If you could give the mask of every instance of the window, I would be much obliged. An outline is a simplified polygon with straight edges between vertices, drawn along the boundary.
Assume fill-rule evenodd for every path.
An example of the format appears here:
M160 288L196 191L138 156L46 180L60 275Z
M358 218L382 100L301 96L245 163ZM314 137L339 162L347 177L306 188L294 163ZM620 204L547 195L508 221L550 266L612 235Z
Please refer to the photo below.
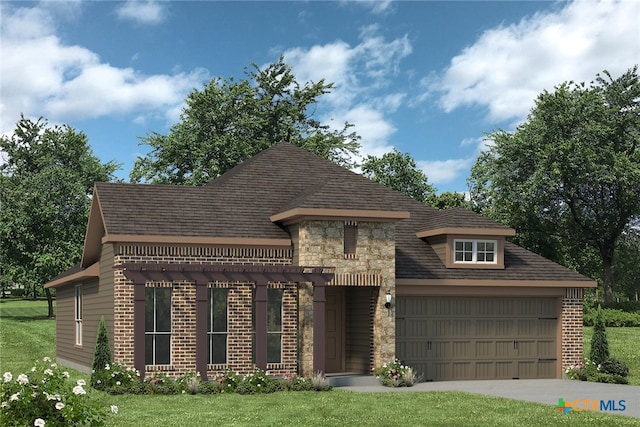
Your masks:
M152 365L170 364L171 324L171 293L172 289L169 287L149 287L145 289L145 364Z
M269 288L267 295L267 363L281 363L282 341L282 308L283 290Z
M208 305L208 364L227 364L227 347L228 325L227 319L228 301L228 289L218 288L209 288Z
M357 236L357 222L353 221L346 221L344 224L344 254L345 258L349 259L356 258Z
M454 262L459 263L496 263L497 245L496 241L464 240L454 240Z
M282 320L283 298L283 289L268 288L267 293L267 363L281 363L282 359L282 346L283 324ZM255 321L255 289L254 294L252 311L253 315L252 319L253 337L252 347L253 349L253 361L255 362L256 355L255 350L256 343L255 336L256 332Z
M81 347L82 343L82 307L82 289L81 285L76 285L75 288L75 344Z

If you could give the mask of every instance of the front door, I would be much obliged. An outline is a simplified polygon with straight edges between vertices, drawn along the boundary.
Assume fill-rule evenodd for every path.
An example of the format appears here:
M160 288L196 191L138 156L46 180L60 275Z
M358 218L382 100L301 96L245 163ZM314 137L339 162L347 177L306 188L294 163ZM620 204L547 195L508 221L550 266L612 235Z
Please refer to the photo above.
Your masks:
M326 344L326 363L325 368L327 373L331 373L344 372L344 287L325 287L326 302L325 306Z

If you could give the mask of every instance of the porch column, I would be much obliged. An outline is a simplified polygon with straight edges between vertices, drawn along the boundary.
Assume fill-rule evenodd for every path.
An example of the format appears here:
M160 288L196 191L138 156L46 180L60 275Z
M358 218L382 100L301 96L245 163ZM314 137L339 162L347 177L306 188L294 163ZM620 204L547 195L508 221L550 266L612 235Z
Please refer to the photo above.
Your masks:
M266 279L262 278L256 281L255 311L255 331L256 335L255 342L255 363L258 368L266 371L267 367L267 285L268 283Z
M207 322L208 318L207 314L208 296L208 289L206 284L196 284L196 365L196 369L200 374L203 381L207 381L208 343L208 326Z
M133 332L134 346L134 366L140 373L140 380L143 381L145 374L145 282L140 283L134 283L134 328Z
M325 284L324 281L312 282L313 290L313 372L319 372L324 374L325 370L326 357L325 340Z

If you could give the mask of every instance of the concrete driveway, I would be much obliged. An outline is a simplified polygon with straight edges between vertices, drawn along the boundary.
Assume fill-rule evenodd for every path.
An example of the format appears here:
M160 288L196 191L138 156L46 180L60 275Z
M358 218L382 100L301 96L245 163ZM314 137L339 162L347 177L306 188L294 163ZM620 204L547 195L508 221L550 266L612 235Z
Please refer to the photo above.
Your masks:
M419 383L409 388L394 388L384 387L370 381L354 385L345 386L339 388L360 392L389 392L446 391L460 391L479 394L546 404L557 406L561 397L566 404L574 405L581 410L587 405L594 406L603 412L640 418L640 387L636 386L608 384L570 380L544 379L542 380L502 380L480 381L455 381Z

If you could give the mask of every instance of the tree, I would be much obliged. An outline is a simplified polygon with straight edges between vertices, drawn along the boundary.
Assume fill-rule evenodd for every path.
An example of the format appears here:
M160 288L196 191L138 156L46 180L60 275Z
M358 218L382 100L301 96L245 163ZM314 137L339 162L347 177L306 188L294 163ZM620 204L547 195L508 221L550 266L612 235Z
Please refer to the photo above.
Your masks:
M108 332L105 324L104 317L101 317L98 328L92 366L92 372L90 380L90 385L97 389L104 390L107 385L106 377L110 374L108 366L111 365L113 360L109 340Z
M361 166L361 170L363 175L387 187L400 192L416 200L426 204L435 198L435 189L428 183L428 179L425 173L417 168L415 160L407 153L402 153L394 148L392 151L384 154L380 157L369 155L365 158Z
M598 306L596 317L594 324L592 339L591 338L590 360L597 365L600 365L607 360L608 360L610 355L604 319L602 310L600 306Z
M539 95L527 121L511 133L500 130L487 135L494 145L477 159L469 179L471 198L479 211L518 230L520 237L528 240L525 246L553 259L576 261L589 259L591 249L599 256L605 301L613 298L613 281L612 268L617 240L633 218L637 218L640 213L640 118L639 112L640 89L636 66L614 80L606 70L589 84L563 83L552 92L546 91Z
M614 281L618 290L629 298L638 300L638 296L640 293L640 222L627 229L619 239L613 266L613 273Z
M112 162L103 164L92 153L85 135L66 125L49 127L46 120L40 118L36 122L23 117L18 121L13 135L0 137L0 149L6 156L0 170L2 189L0 196L0 281L4 283L20 283L33 292L34 300L44 283L70 267L80 260L94 181L110 181L118 165ZM49 317L54 316L50 291L45 289L49 305Z
M466 200L465 194L456 192L443 192L433 197L428 203L431 206L439 210L460 207L467 209L471 209L471 205L470 201Z
M290 67L280 57L279 61L262 70L254 63L251 70L244 69L247 79L237 82L232 78L225 80L218 78L212 80L201 90L195 90L188 95L180 122L172 126L168 135L152 132L141 138L143 144L152 148L147 156L138 158L130 175L132 182L145 181L159 183L202 185L230 169L237 164L274 144L284 141L294 144L345 167L353 166L353 156L359 149L359 136L348 130L353 126L345 122L341 130L334 130L312 118L319 97L330 92L334 85L321 80L316 83L308 82L303 85L298 83Z

